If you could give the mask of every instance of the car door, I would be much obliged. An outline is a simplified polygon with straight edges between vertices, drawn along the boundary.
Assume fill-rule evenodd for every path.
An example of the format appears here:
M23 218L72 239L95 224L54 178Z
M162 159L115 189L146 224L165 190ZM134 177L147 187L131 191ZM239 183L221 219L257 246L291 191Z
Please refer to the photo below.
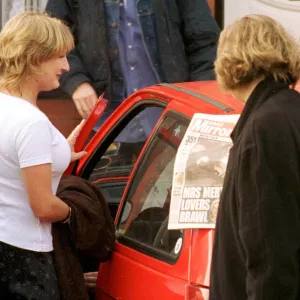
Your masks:
M81 151L84 147L89 139L91 133L93 128L99 119L101 117L107 106L108 102L107 100L103 98L103 94L102 94L95 105L90 114L86 120L84 125L77 138L74 147L74 151L77 152ZM75 172L77 168L77 163L74 162L70 164L65 172L65 174L70 174Z
M112 217L115 218L118 208L121 199L129 178L141 151L151 135L151 132L159 121L161 115L167 105L166 101L158 99L145 97L142 101L139 97L138 102L134 97L126 100L104 124L88 143L85 149L88 153L84 161L78 163L73 173L86 179L94 183L102 193L108 204ZM125 135L130 134L133 130L142 131L146 126L146 132L141 140L128 142L119 138ZM141 128L135 128L135 126L141 126Z
M117 243L110 262L100 264L97 286L97 300L114 299L132 300L137 299L149 300L158 299L184 299L185 287L187 282L188 248L184 246L184 230L167 230L171 188L175 155L189 123L190 119L178 112L165 110L158 125L150 138L135 167L134 173L131 174L130 182L126 187L122 202L122 206L119 210L116 222Z

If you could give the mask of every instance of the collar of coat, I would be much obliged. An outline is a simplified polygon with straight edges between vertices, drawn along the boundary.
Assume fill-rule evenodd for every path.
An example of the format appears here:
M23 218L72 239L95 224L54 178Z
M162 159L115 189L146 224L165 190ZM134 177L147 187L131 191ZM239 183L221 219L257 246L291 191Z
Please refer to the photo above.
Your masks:
M278 82L271 78L266 78L259 83L255 88L249 97L247 101L239 119L231 135L231 138L234 144L237 141L251 116L273 95L282 89L288 89L289 85L284 82Z

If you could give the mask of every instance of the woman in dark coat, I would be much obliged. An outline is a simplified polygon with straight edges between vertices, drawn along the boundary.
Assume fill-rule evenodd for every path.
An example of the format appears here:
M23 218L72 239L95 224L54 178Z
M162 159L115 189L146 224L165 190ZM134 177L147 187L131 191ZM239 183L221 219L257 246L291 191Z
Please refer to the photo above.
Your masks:
M210 300L274 300L279 299L290 300L300 299L300 146L300 94L293 89L300 76L300 53L298 45L279 23L268 17L261 15L249 15L237 21L227 28L221 34L215 67L218 81L223 90L232 94L236 99L245 102L245 107L232 134L233 146L230 153L219 209L216 227L211 273Z

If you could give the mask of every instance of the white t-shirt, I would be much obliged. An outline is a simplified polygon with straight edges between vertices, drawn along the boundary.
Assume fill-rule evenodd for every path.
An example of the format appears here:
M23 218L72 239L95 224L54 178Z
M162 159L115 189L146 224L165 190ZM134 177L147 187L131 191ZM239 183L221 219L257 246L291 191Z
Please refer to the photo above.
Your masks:
M51 230L51 223L39 220L33 213L29 204L28 197L24 186L21 169L26 167L48 163L52 163L52 186L53 194L56 194L57 189L60 178L70 162L71 154L70 147L64 136L54 127L45 114L36 107L27 101L0 93L0 241L21 248L41 252L48 252L53 250Z

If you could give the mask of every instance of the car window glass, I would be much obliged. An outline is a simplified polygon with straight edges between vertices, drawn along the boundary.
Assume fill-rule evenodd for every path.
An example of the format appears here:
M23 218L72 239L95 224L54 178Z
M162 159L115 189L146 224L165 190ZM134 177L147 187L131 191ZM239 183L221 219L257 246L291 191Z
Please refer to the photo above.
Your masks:
M130 173L147 139L161 114L164 108L160 107L148 107L141 111L124 126L112 143L108 147L104 154L98 159L93 171L90 175L89 180L93 182L101 181L103 178L107 178L119 176L128 176Z
M115 129L111 134L117 137L112 139L112 143L108 143L105 149L102 145L95 152L86 168L89 175L87 177L101 192L108 204L112 217L115 218L121 198L122 198L124 190L130 174L137 159L145 143L163 111L165 107L146 107L143 109L136 109L137 113L131 113L129 117L124 115L124 118L127 122L120 128ZM103 154L98 151L101 150Z
M187 128L188 122L178 115L173 114L164 119L149 146L134 178L129 192L126 198L125 207L121 215L117 230L118 238L121 243L129 243L132 247L166 261L171 260L178 256L179 252L176 246L180 240L182 244L183 231L179 230L174 230L170 231L167 229L172 182L174 162L177 150Z

